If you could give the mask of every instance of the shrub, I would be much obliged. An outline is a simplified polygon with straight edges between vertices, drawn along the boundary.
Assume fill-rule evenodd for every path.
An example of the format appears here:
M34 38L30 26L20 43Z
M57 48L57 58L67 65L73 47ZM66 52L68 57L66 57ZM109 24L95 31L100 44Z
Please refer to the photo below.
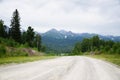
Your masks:
M12 47L17 47L19 44L13 40L11 39L7 40L9 41L5 41L7 42L6 45Z
M116 51L117 54L120 54L120 49L119 47Z
M1 45L0 46L0 57L5 57L6 55L6 50L5 46Z

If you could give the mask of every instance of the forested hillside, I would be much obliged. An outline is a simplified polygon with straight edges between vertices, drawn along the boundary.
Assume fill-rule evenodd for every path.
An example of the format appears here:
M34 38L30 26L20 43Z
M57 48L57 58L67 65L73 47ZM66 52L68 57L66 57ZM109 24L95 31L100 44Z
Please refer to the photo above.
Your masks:
M115 42L111 40L106 41L101 39L97 36L93 36L92 38L86 38L81 41L83 42L80 42L76 43L76 44L73 51L73 55L78 55L86 53L84 52L89 52L89 54L94 54L92 55L97 54L120 54L120 42Z
M41 44L41 35L35 32L34 30L35 29L30 26L27 27L29 28L25 31L22 31L20 23L20 16L18 10L16 9L13 13L11 21L10 27L9 27L5 25L3 20L1 18L0 23L0 57L15 56L24 56L28 55L25 50L27 50L23 48L35 48L39 51L44 51L45 49ZM20 49L21 48L23 49Z
M41 34L42 39L42 43L45 45L47 50L45 51L48 53L72 53L72 51L74 48L75 43L80 42L83 40L85 39L83 38L92 38L92 37L97 35L98 34L83 33L74 33L70 31L61 30L59 31L55 29L52 29L46 32ZM119 42L120 40L120 36L108 36L98 35L100 40L109 41L109 40L115 42Z

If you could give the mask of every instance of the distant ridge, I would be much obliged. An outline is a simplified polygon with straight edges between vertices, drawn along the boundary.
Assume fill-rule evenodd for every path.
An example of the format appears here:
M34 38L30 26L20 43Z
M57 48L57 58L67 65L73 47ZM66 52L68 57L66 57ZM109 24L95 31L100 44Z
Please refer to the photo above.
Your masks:
M42 38L42 40L43 44L47 47L47 51L50 52L54 52L63 53L64 51L64 53L68 52L72 52L71 51L73 48L75 43L76 43L83 40L85 38L90 38L96 35L97 35L101 38L100 39L106 40L119 41L120 41L120 36L111 36L113 35L109 36L106 36L98 34L92 33L93 34L87 33L74 33L71 31L59 30L59 31L53 28L53 29L50 30L46 32L41 34Z

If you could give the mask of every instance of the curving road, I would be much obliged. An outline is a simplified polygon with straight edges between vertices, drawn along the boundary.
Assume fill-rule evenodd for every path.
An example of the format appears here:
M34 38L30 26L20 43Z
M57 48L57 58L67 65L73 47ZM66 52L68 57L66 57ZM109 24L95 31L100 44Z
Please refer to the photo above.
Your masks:
M13 65L5 66L0 66L0 80L120 80L120 68L116 67L116 66L106 62L99 60L91 58L79 56L70 56L68 57L63 57L54 59L39 61L26 63Z

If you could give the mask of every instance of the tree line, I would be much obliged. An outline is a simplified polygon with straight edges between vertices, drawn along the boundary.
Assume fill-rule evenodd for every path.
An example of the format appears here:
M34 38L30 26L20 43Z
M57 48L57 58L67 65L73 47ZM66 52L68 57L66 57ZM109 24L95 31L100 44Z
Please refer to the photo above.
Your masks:
M89 52L91 54L103 54L101 53L108 54L120 54L120 42L115 42L111 40L106 41L101 39L100 39L98 35L95 36L91 37L93 38L86 38L81 41L83 42L80 42L76 43L73 50L73 54L76 55L84 54L85 52Z
M42 51L40 50L44 51L45 49L46 48L42 46L41 41L41 35L37 33L36 34L34 30L30 25L27 30L28 31L22 31L20 25L21 27L20 22L20 18L18 10L16 9L13 13L11 21L10 27L6 27L8 26L4 25L4 22L1 18L0 23L0 37L3 38L10 40L11 39L20 44L22 44L27 45L27 46L32 48L35 47L39 50L37 51Z

